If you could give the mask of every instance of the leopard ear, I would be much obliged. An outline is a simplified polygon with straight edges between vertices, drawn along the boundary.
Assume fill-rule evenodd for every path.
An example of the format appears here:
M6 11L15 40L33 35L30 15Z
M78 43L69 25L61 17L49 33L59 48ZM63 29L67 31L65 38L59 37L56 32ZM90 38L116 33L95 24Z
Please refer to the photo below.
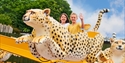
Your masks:
M51 9L47 8L43 10L43 14L44 13L48 16L50 14L50 10Z
M113 43L114 42L114 38L110 38L110 43Z

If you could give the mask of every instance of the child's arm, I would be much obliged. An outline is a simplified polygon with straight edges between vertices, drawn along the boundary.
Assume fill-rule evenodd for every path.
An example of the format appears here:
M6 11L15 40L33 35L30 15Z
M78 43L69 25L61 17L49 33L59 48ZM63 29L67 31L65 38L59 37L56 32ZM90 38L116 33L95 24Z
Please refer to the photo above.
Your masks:
M83 30L84 26L84 22L82 12L81 14L80 12L79 17L81 21L81 27Z

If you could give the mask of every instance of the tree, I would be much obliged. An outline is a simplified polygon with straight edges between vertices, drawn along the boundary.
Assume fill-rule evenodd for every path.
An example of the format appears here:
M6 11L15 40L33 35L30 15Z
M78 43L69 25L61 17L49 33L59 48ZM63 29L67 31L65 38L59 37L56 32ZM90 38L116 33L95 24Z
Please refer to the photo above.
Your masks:
M72 12L69 6L69 5L66 0L4 0L0 1L0 14L5 14L7 16L12 17L8 19L12 20L12 23L11 23L13 27L20 29L22 31L24 31L26 29L31 31L32 28L24 24L22 20L22 17L26 11L27 10L32 8L36 8L41 9L50 8L51 10L51 14L49 14L57 20L59 20L59 18L61 14L62 12L63 14L63 12L68 14L68 15Z
M0 14L0 23L8 25L11 25L12 23L12 21L9 16L4 14Z

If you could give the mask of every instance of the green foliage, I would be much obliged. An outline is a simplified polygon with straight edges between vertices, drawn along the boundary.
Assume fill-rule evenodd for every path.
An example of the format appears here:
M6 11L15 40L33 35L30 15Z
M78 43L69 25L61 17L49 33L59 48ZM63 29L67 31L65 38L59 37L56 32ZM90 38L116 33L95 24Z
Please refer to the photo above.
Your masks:
M8 20L10 19L12 23L10 24L15 28L17 28L21 30L22 33L24 31L25 33L25 29L28 29L28 33L30 29L30 32L32 28L27 26L27 25L24 24L22 20L22 16L25 14L26 10L34 8L33 9L37 8L40 9L50 8L51 10L51 14L49 14L57 20L59 20L59 18L62 12L63 13L67 13L69 16L71 12L72 12L70 8L68 3L66 2L68 1L62 0L3 0L1 1L0 2L0 14L6 14L6 17L7 15L9 19ZM9 18L10 17L12 18Z
M0 14L0 23L8 25L11 25L12 23L12 21L9 16L4 14Z
M27 28L25 28L24 27L23 32L28 32L31 31Z
M1 35L4 35L10 37L16 37L23 36L21 34L17 34L11 33L0 32Z
M22 18L23 15L25 14L26 10L31 9L37 9L35 8L40 9L50 8L51 10L51 11L50 15L57 20L59 20L59 18L62 12L63 13L67 13L69 16L71 12L72 12L68 3L66 2L68 1L62 0L1 0L0 3L0 14L1 16L2 14L5 15L1 17L0 15L0 18L0 22L4 22L2 21L6 22L7 21L6 25L7 24L13 25L12 26L14 29L14 33L27 32L31 32L32 28L23 23ZM35 62L31 62L31 59L30 61L26 60L24 59L26 58L22 58L21 61L18 61L17 58L14 58L9 60L12 61L19 63L37 63ZM10 34L6 34L6 32L5 34L10 36ZM4 34L4 33L0 33L3 34ZM10 20L10 24L9 22ZM15 37L15 34L14 35ZM22 62L23 61L25 62Z
M13 28L13 33L20 34L20 30L17 28Z
M111 46L110 43L106 43L106 41L103 45L103 46L102 50L106 50L105 49L110 47Z

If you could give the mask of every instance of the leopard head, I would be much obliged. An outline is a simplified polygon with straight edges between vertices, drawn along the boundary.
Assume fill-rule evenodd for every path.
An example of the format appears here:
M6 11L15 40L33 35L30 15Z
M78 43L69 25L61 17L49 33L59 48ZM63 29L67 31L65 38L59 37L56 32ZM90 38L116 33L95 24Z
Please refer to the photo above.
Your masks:
M47 17L49 17L50 12L50 8L49 10L48 8L43 10L39 9L33 9L27 10L22 19L23 19L24 23L25 23L29 26L34 27L37 25L43 25L45 22Z
M116 52L125 52L125 41L124 40L120 40L119 38L119 40L111 38L110 40L111 46L111 50L115 51Z

